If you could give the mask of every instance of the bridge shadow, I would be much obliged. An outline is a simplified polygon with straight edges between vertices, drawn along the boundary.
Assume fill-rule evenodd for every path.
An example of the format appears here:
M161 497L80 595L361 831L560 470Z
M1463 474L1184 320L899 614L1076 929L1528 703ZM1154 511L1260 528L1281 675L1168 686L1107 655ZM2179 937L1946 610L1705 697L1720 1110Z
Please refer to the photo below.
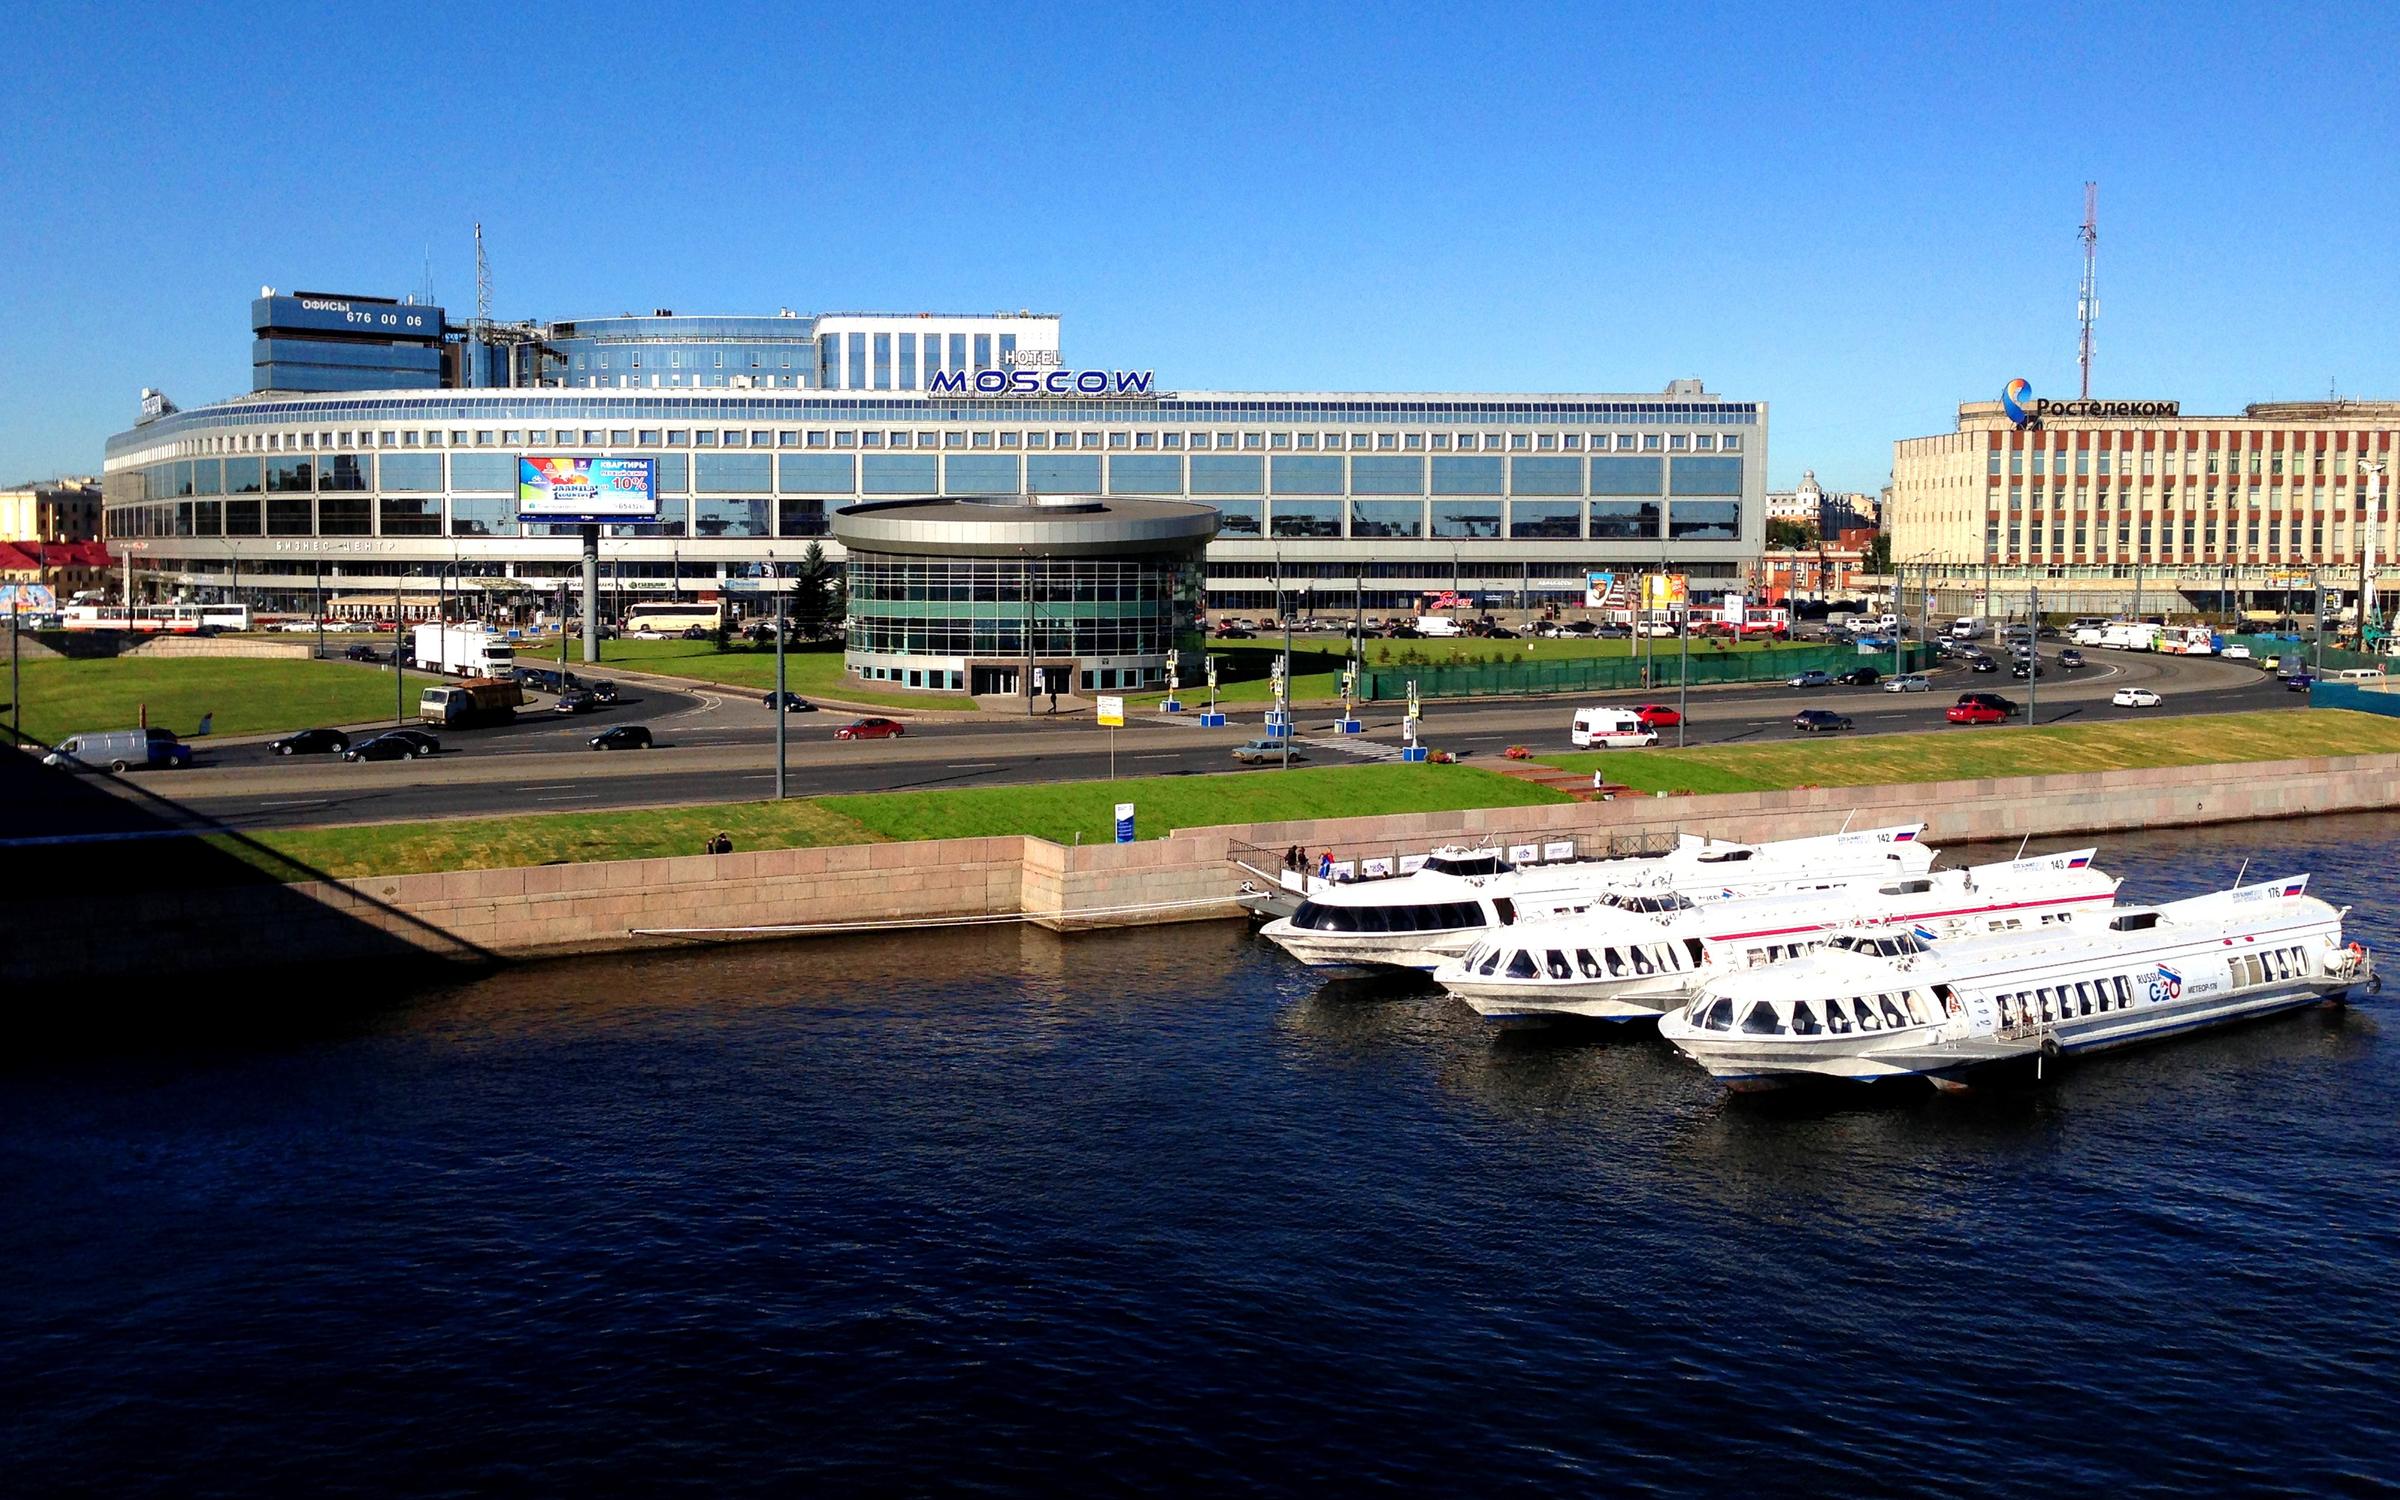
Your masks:
M0 987L11 999L12 1048L19 1053L59 1046L158 1046L247 1030L282 1036L326 1025L348 1026L407 995L429 976L496 966L500 957L381 898L363 881L312 894L300 886L337 878L195 812L173 796L174 770L84 775L38 764L49 747L30 742L18 750L0 746L0 848L14 868L10 920L0 927Z

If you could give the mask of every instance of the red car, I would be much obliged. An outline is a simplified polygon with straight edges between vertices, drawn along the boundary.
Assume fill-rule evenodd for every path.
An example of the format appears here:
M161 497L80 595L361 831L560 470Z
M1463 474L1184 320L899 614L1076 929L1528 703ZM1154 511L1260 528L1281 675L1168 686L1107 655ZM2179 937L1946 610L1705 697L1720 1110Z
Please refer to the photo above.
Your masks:
M1953 706L1947 710L1948 721L1955 724L1979 725L2004 723L2007 716L2003 711L1987 704L1975 703L1961 703Z
M1683 715L1672 707L1656 704L1643 704L1631 710L1645 728L1655 729L1680 725L1683 721Z
M905 725L887 718L870 717L860 719L837 729L834 736L838 740L874 739L905 735Z

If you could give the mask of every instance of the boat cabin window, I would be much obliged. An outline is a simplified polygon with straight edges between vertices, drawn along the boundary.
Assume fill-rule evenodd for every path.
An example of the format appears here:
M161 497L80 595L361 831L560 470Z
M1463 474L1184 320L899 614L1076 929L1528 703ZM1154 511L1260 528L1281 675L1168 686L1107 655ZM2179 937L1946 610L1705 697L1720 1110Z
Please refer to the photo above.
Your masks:
M2112 918L2110 925L2113 930L2126 931L2151 929L2156 927L2158 922L2158 914L2153 911L2121 913Z
M1881 1029L1881 1023L1865 997L1851 997L1851 1004L1859 1029L1863 1031L1875 1031Z
M1876 996L1880 1011L1886 1025L1892 1029L1903 1029L1911 1023L1892 994L1883 993Z
M1783 1034L1786 1028L1778 1018L1771 1003L1764 1001L1752 1002L1743 1018L1741 1030L1749 1034Z
M1524 979L1534 978L1537 974L1537 969L1531 954L1525 950L1517 950L1511 955L1506 972L1508 977Z
M1745 861L1754 857L1756 850L1748 848L1737 848L1718 851L1705 851L1698 855L1699 861L1705 863L1725 863Z
M1511 925L1516 921L1516 915L1513 901L1505 897L1494 897L1491 903L1492 908L1499 925Z
M1706 1029L1723 1031L1732 1029L1732 1003L1729 998L1719 997L1709 1004L1699 1018L1699 1024Z
M1813 1009L1808 1000L1794 1002L1792 1010L1791 1031L1798 1035L1816 1035L1821 1029Z
M1481 975L1490 975L1494 973L1501 956L1501 950L1496 947L1485 949L1481 962L1475 968L1475 972Z
M1636 946L1628 950L1634 973L1641 975L1647 975L1654 972L1654 966L1644 948Z
M1547 967L1549 975L1554 978L1564 979L1572 977L1573 972L1566 954L1561 950L1547 950Z
M1598 979L1606 977L1603 968L1589 949L1577 949L1575 956L1579 972L1585 977Z
M1510 872L1513 867L1503 859L1491 854L1445 854L1437 853L1429 856L1421 868L1425 871L1459 877L1479 877Z
M1835 1034L1849 1034L1854 1028L1847 1015L1842 1001L1838 998L1829 998L1824 1001L1826 1031Z
M1704 955L1703 945L1698 938L1685 938L1684 942L1686 953L1689 959L1689 967L1696 968L1702 964Z
M1999 1024L2004 1027L2011 1027L2017 1024L2016 1007L2016 997L2012 994L2003 994L1996 997L1995 1003Z
M1362 932L1379 933L1398 927L1402 930L1413 930L1413 924L1404 921L1407 913L1407 908L1386 908L1371 906L1356 908L1358 929Z
M1932 888L1932 880L1923 878L1913 878L1889 883L1880 887L1880 893L1887 895L1914 894L1929 892Z

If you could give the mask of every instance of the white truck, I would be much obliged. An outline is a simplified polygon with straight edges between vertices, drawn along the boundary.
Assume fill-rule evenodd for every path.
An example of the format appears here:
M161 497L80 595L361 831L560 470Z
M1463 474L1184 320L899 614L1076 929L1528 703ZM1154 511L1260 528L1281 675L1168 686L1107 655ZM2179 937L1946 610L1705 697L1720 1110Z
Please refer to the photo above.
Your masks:
M413 639L413 657L421 669L477 678L503 678L511 675L515 666L513 645L479 625L449 625L429 623L416 626Z
M1437 615L1420 615L1415 622L1415 627L1424 637L1453 637L1463 634L1459 623L1449 616Z

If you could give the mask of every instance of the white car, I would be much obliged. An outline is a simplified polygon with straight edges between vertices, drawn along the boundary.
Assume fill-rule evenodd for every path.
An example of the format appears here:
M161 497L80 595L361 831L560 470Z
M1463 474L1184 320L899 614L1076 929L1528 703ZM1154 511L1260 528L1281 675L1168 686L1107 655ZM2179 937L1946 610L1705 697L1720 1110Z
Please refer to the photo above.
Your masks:
M2158 706L2162 701L2161 696L2153 690L2129 687L2116 690L2111 701L2115 706L2136 707Z
M2230 660L2251 660L2253 653L2247 645L2234 644L2226 646L2219 654L2222 658Z

